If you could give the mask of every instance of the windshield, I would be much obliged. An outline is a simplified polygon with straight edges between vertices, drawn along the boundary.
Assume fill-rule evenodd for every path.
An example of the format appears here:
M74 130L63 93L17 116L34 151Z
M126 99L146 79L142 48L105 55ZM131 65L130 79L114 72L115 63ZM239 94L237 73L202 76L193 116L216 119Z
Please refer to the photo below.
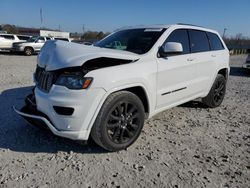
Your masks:
M149 51L155 43L165 30L166 29L159 28L155 28L151 29L144 28L142 29L131 29L118 31L107 37L95 44L95 46L106 48L129 51L135 53L139 54L143 54Z
M27 42L35 42L38 37L32 37L28 39Z

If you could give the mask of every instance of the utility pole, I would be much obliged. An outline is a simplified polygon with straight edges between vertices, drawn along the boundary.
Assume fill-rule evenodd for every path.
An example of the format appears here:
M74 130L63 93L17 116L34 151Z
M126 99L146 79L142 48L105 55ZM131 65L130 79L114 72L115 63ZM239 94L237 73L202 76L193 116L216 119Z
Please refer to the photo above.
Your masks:
M42 28L43 23L43 19L42 8L40 8L40 15L41 27Z
M82 28L82 38L84 41L84 36L85 26L83 23Z
M225 34L227 30L227 28L224 28L223 33L222 39L223 38L224 39L225 38Z

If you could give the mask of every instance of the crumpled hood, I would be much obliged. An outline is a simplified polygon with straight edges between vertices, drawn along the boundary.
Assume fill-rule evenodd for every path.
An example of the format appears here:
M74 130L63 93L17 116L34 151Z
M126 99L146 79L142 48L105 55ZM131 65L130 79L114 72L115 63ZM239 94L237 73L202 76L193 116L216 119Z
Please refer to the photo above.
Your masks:
M81 66L86 62L89 60L103 57L127 60L131 60L133 61L138 59L139 55L130 52L110 49L84 45L70 42L60 41L47 41L39 53L37 61L39 66L44 68L48 71L50 71L64 68L71 67Z

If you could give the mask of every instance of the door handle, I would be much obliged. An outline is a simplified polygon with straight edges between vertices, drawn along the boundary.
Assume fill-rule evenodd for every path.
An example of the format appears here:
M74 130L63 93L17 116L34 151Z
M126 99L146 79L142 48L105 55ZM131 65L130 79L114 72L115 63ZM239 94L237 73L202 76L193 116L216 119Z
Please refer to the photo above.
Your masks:
M216 57L216 55L214 54L210 55L213 57Z
M194 58L188 58L187 61L194 61L196 59Z

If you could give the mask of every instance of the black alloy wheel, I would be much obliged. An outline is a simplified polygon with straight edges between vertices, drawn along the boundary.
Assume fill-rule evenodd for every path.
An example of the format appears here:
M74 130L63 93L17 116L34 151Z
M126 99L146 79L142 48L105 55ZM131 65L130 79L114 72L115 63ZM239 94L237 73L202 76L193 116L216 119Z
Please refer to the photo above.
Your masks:
M140 120L137 107L133 104L126 101L121 101L112 109L110 114L109 115L106 127L107 127L107 132L109 136L109 137L114 143L121 144L128 142L129 140L135 136L138 131L140 123Z
M221 103L223 102L226 91L226 80L224 76L220 74L218 74L213 84L213 85L208 94L205 98L202 99L202 102L209 107L214 108L220 106Z
M131 145L139 136L143 127L144 123L145 114L143 105L140 99L134 94L130 92L126 91L120 91L110 95L106 100L103 105L99 112L91 131L91 136L96 143L105 149L109 151L116 151L120 150L125 149Z

